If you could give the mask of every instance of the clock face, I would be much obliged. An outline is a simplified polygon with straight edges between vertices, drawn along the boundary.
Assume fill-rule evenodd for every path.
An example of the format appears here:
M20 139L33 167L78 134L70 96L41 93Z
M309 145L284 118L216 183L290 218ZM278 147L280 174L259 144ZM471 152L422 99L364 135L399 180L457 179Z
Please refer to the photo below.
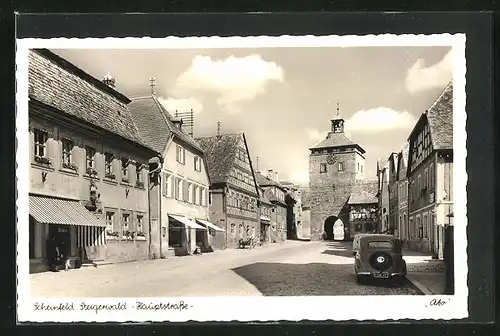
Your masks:
M327 163L331 165L335 163L336 160L336 156L332 153L330 153L327 157Z

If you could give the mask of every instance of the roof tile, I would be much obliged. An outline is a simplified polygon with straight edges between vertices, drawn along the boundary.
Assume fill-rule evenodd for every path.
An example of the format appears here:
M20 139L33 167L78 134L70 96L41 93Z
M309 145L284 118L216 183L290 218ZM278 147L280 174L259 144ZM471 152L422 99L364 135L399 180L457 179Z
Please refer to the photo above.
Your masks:
M204 151L206 156L210 179L211 183L226 183L227 181L235 161L237 148L242 136L241 132L236 134L227 134L211 137L197 138L196 140Z
M435 149L439 150L442 149L453 149L453 84L450 82L436 101L427 112L427 118L429 123L429 127L431 135L431 140Z
M41 51L31 50L29 54L29 70L28 81L30 98L55 108L62 112L104 129L141 145L149 147L142 139L127 107L128 99L117 92L109 88L105 91L115 92L116 96L104 91L96 85L76 74L78 72L88 78L94 79L90 75L53 53L46 50ZM123 100L117 99L118 94L122 96Z

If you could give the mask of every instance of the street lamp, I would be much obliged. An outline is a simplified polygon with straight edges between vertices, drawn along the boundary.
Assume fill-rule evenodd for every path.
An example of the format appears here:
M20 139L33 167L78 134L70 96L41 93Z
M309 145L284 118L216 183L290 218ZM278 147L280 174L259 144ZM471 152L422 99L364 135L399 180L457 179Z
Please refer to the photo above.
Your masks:
M454 238L453 231L452 218L454 218L454 214L455 213L451 212L445 216L448 217L448 223L445 227L445 234L444 259L446 267L446 283L445 294L452 295L454 294Z

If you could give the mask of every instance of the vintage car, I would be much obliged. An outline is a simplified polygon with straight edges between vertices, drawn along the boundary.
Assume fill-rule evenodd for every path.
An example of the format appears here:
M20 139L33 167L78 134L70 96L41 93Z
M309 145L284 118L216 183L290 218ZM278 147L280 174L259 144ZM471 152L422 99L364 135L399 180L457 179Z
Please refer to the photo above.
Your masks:
M366 235L360 236L355 257L354 269L357 282L361 284L364 280L375 279L391 280L401 284L403 283L407 274L407 268L406 263L402 256L402 241L393 236L382 234L364 234Z
M361 237L368 235L367 233L359 233L361 234L356 234L353 239L353 244L352 251L354 256L355 256L358 250L359 246L359 241Z

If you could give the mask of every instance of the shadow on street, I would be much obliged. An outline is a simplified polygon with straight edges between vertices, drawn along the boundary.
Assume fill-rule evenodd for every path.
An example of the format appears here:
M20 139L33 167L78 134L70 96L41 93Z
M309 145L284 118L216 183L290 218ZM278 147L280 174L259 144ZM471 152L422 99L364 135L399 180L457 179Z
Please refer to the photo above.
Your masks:
M312 263L306 264L272 263L261 262L231 269L238 275L256 287L264 296L320 296L343 295L401 295L416 294L407 282L402 286L396 286L385 283L375 286L375 283L367 285L359 285L356 283L352 265L345 264Z

